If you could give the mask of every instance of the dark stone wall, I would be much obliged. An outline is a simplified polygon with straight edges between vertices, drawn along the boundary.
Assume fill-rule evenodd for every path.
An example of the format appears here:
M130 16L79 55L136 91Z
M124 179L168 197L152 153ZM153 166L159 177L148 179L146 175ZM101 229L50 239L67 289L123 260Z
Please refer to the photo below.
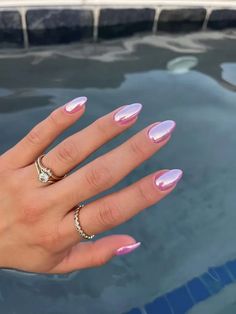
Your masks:
M63 9L28 9L26 13L26 24L29 43L30 46L40 45L63 44L74 42L87 41L93 40L94 28L94 14L93 10L81 9L73 9L68 7ZM137 9L131 8L117 9L105 8L100 11L98 26L98 39L111 39L121 37L130 36L137 33L148 32L152 32L155 21L155 8L149 8ZM202 30L206 17L206 8L182 8L170 9L162 7L157 22L157 34L168 33L185 33L194 32ZM24 47L24 38L20 13L16 10L2 10L0 13L0 48L17 47ZM219 30L236 28L236 9L216 9L211 12L207 25L208 30Z
M236 10L214 10L211 15L208 22L208 28L211 29L216 30L220 30L230 28L235 28L236 26Z
M24 46L23 37L23 33L22 28L21 19L20 15L18 11L0 11L0 47L22 47Z
M100 13L98 33L98 37L103 39L114 38L124 36L129 36L134 34L138 32L148 31L152 31L155 15L155 9L102 9Z
M83 39L88 39L93 37L93 15L92 11L88 10L79 10L65 9L61 10L55 9L51 10L45 9L39 10L29 10L26 15L27 28L29 41L29 45L43 45L68 43L82 40Z
M158 31L166 32L170 33L184 32L184 33L188 32L192 32L201 30L206 16L206 9L202 8L197 8L195 9L184 9L166 10L162 10L159 17L158 26Z

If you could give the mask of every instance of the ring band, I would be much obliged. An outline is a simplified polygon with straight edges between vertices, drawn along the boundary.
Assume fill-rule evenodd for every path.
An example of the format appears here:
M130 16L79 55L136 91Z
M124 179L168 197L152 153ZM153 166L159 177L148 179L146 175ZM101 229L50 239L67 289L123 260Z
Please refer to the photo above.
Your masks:
M80 223L79 220L79 213L82 207L83 209L84 205L85 204L81 204L75 208L74 213L74 221L76 229L79 233L81 237L87 240L89 240L93 239L95 235L90 235L86 234L82 228Z
M40 182L45 183L54 183L64 178L67 175L61 176L57 176L53 173L51 169L45 167L42 163L42 158L46 155L44 154L40 156L39 156L35 162L35 164L38 174L38 178Z

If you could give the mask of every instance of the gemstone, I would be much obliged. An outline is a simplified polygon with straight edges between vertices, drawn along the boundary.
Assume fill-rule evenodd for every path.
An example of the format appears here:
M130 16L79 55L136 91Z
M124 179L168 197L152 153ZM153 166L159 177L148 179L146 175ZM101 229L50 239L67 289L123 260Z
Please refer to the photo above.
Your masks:
M47 173L43 172L41 172L39 176L39 180L44 183L48 182L49 178L49 175Z

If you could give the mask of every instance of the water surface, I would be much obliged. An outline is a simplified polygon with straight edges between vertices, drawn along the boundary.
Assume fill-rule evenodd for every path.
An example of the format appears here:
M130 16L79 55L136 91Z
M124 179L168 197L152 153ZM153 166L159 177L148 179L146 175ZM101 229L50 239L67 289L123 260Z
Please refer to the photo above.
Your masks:
M236 171L236 102L234 69L236 65L235 52L236 44L234 34L202 33L177 37L146 36L106 43L49 48L25 52L13 51L0 55L0 154L12 146L36 124L58 106L75 97L86 95L89 100L86 112L82 119L60 137L54 144L84 127L99 117L121 105L139 101L145 106L138 121L133 127L97 152L89 160L116 146L149 124L166 119L174 119L177 123L176 131L168 145L129 175L112 190L119 189L154 171L164 168L182 168L185 173L183 180L168 198L144 211L133 219L112 231L112 233L128 233L143 243L141 248L131 255L112 259L111 263L101 268L82 271L67 275L57 276L38 275L6 270L0 270L0 311L5 314L89 314L118 314L126 312L135 307L141 307L159 297L163 297L195 278L200 278L211 267L220 266L236 259L235 233L236 217L236 195L235 191ZM191 309L185 310L169 305L174 314L190 313L227 314L235 308L236 284L232 282L216 292L209 292L209 296L199 303L194 300ZM181 65L184 71L169 71L166 66L172 59L190 57L198 62L186 70L184 60Z

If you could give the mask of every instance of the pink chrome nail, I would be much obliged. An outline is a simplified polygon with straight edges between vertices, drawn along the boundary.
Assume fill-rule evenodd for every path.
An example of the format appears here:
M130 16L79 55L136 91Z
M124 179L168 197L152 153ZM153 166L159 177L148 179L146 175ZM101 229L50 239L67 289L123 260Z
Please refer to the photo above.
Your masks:
M133 251L138 248L141 244L141 242L138 242L130 245L124 246L120 248L115 251L115 255L118 256L127 254Z
M176 124L174 121L171 120L167 120L153 126L149 129L148 134L149 138L155 142L156 143L158 143L164 140L174 131Z
M169 189L173 187L179 182L183 175L183 171L179 169L172 169L174 170L170 170L161 175L156 177L155 179L155 183L158 188L162 191L168 190Z
M137 117L142 108L142 104L138 103L134 103L134 104L127 105L115 113L114 117L113 117L116 122L120 122L122 124L128 123L136 117Z
M87 97L83 96L81 97L79 97L74 99L66 104L65 104L64 108L67 113L75 113L79 111L85 104L87 101Z

